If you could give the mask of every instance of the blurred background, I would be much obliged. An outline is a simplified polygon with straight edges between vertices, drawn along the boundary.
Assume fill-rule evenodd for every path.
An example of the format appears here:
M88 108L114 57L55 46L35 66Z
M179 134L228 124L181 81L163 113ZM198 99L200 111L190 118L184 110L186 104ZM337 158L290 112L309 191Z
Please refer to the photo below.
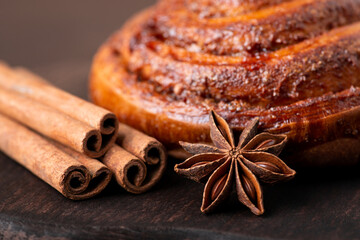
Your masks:
M29 68L55 84L86 99L86 91L79 91L87 86L87 77L93 56L98 48L113 32L121 27L127 19L140 10L155 3L155 0L106 0L102 1L94 0L64 0L60 1L38 0L0 0L0 59L5 61L12 65L19 65ZM60 83L64 79L73 81L73 88L67 83L65 87Z

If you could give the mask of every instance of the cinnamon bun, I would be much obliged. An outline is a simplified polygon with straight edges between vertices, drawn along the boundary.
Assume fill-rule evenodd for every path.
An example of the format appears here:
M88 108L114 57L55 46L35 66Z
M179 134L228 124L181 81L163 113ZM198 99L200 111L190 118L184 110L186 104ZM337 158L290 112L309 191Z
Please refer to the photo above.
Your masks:
M168 145L175 145L178 141L197 142L209 142L208 111L213 109L226 119L235 131L241 131L249 119L260 117L260 128L265 131L287 134L290 140L288 153L290 161L299 157L301 163L314 165L355 163L359 160L360 150L360 0L171 0L162 0L152 7L135 16L103 44L95 56L90 76L90 96L95 103L116 113L121 122L126 123L151 135Z

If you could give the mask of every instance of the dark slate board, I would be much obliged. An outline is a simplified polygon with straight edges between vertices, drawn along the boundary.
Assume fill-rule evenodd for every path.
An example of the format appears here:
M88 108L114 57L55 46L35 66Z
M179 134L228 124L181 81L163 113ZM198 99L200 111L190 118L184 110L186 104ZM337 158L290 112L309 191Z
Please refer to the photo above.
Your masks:
M0 153L0 239L189 239L360 239L360 167L331 169L298 170L298 174L293 181L278 185L264 187L266 214L261 217L256 217L233 198L227 202L215 214L205 215L200 212L203 185L192 182L175 175L172 170L175 160L171 158L168 169L162 181L150 192L139 196L130 194L124 191L113 182L103 193L94 199L78 202L68 200L25 169L4 155ZM50 2L45 0L23 1L10 1L0 0L0 58L12 63L25 66L45 77L60 87L84 98L87 98L87 78L92 56L102 41L114 30L119 27L130 15L153 2L145 0L129 1L98 1L94 0Z
M360 189L359 168L321 171L300 171L295 180L279 185L264 187L266 214L261 217L254 216L247 209L236 202L234 198L230 200L214 214L204 215L199 210L203 186L179 177L173 173L171 164L162 181L152 191L142 195L133 195L124 191L113 182L105 191L96 198L79 202L68 200L25 169L5 156L0 154L0 200L0 237L9 238L13 237L38 239L42 237L49 239L110 239L114 238L137 239L355 239L360 237Z

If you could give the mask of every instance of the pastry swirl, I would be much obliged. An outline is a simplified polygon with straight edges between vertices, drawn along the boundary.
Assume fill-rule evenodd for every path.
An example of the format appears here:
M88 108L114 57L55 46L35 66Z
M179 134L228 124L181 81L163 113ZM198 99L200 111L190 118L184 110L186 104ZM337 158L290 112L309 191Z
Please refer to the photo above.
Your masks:
M120 120L152 135L166 143L176 143L180 140L190 142L208 142L208 109L213 109L228 121L234 130L242 130L248 120L256 116L260 117L260 128L270 132L287 134L291 142L304 145L320 144L345 138L355 139L359 149L360 113L360 0L164 0L142 12L129 21L122 29L114 34L100 49L94 60L91 76L90 93L94 102L115 112Z

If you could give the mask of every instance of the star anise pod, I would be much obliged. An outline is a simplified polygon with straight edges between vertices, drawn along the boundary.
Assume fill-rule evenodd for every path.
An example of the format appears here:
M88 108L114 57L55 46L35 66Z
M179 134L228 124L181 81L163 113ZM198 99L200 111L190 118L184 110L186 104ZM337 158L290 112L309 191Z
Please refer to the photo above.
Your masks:
M276 135L264 132L257 135L257 130L259 119L255 118L247 124L245 128L241 134L237 145L235 145L233 133L226 121L213 111L210 111L210 136L213 142L214 146L205 144L195 144L180 142L183 148L188 152L195 155L189 158L182 163L175 166L175 171L179 174L196 181L201 182L207 179L203 195L203 200L201 208L202 212L207 213L211 211L224 200L229 196L234 185L237 193L238 200L250 209L254 214L259 215L264 213L262 190L258 180L267 183L275 183L281 181L288 180L294 177L295 171L288 167L282 160L277 157L279 155L287 141L287 135Z

